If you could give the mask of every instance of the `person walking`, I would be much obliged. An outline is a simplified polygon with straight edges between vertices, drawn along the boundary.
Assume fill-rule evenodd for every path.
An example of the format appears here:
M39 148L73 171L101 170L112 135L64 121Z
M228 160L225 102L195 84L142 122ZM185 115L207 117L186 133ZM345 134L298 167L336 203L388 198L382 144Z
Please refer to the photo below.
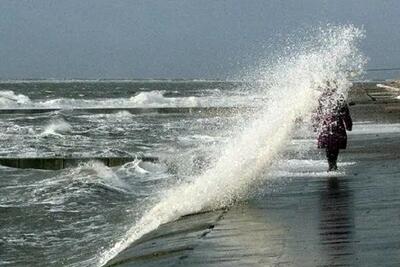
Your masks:
M347 136L346 131L352 131L352 121L349 109L343 95L337 93L337 86L332 86L328 83L326 88L319 99L319 105L314 118L314 128L317 132L318 136L318 148L325 149L328 163L328 171L333 171L337 170L337 161L340 149L346 149L347 145Z

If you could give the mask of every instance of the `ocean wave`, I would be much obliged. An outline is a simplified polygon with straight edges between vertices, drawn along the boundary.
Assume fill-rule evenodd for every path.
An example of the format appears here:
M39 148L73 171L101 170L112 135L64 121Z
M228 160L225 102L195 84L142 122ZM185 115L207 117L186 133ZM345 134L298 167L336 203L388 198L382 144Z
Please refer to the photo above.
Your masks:
M151 91L149 92L141 92L137 95L128 99L134 106L143 107L152 107L167 106L188 107L195 107L199 105L198 98L194 97L169 98L163 96L165 92L161 91Z
M254 95L246 95L239 92L229 92L221 93L219 89L206 89L201 93L197 93L197 96L177 96L179 94L174 94L175 96L171 96L171 92L157 90L140 92L133 96L126 98L101 98L95 99L73 98L65 98L41 99L31 100L28 96L21 94L16 95L13 91L0 91L0 108L29 109L44 109L48 108L69 110L83 108L152 108L169 107L173 108L188 107L229 107L252 106L262 106L265 102L265 97Z
M0 107L20 106L26 105L31 103L31 102L30 98L25 95L21 94L16 94L12 91L0 91Z
M52 121L46 126L41 134L41 136L50 136L48 135L62 136L65 134L73 132L72 131L72 126L64 120L62 119L57 119Z

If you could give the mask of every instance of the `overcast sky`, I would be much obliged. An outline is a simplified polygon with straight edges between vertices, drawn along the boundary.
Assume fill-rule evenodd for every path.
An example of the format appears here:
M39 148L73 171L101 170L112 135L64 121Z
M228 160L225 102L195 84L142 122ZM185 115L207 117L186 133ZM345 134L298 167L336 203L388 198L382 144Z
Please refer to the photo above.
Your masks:
M363 52L370 58L369 67L400 67L400 0L236 0L228 1L204 0L151 1L121 0L35 0L31 1L15 0L0 0L0 79L36 78L226 78L255 62L260 55L274 52L268 50L269 44L284 39L285 35L303 28L326 23L363 25L367 36L362 45Z

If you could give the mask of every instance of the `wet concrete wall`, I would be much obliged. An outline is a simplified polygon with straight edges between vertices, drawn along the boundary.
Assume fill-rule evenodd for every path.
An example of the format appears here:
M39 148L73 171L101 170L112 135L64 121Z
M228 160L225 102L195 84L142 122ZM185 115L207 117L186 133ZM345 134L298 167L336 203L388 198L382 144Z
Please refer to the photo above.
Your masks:
M16 168L29 169L27 168L34 169L57 170L76 166L82 163L93 161L100 161L105 165L109 167L119 166L132 161L139 159L143 161L156 162L159 160L155 157L104 157L82 158L69 158L67 157L63 158L59 158L0 158L0 165Z

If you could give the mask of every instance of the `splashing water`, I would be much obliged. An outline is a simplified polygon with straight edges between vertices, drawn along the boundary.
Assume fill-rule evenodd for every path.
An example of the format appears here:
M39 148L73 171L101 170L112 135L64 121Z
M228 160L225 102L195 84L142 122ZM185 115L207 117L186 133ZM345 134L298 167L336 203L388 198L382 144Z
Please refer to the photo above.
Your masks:
M258 74L253 78L258 87L253 90L263 91L268 100L265 105L254 114L252 120L239 127L228 143L224 147L216 148L215 154L219 156L211 167L190 182L177 185L163 193L157 203L143 215L141 219L127 232L125 237L100 256L100 266L114 257L131 243L164 223L175 220L184 215L204 210L217 209L231 204L235 201L245 198L252 187L265 179L261 174L273 164L289 139L297 119L309 120L318 103L318 97L322 93L316 89L325 86L327 80L335 80L341 93L345 94L352 84L348 81L349 71L356 73L361 73L365 60L358 50L357 46L358 42L363 36L363 32L353 26L337 26L319 30L315 36L302 43L300 47L283 58L279 58L272 66L261 66Z
M41 134L43 136L55 135L56 136L62 136L63 134L72 132L72 126L68 123L65 121L61 119L56 119L58 120L54 120L51 122L46 126Z

